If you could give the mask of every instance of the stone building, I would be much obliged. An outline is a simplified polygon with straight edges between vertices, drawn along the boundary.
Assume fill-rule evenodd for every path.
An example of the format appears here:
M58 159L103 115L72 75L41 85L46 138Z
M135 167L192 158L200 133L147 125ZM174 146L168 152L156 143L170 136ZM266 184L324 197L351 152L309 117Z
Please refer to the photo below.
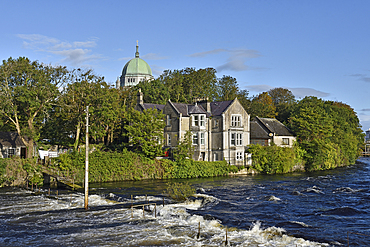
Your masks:
M292 131L279 121L273 118L263 118L255 117L250 123L251 132L251 136L250 143L253 144L259 144L263 146L269 146L273 141L277 146L288 147L292 147L293 143L296 139Z
M134 86L138 84L141 81L154 79L152 75L152 72L150 67L144 60L139 57L139 52L138 50L139 46L137 41L136 49L135 58L134 58L127 62L123 68L122 73L119 79L117 79L116 86L116 88Z
M162 111L166 118L166 125L164 131L164 146L170 150L174 149L185 135L187 131L191 131L194 150L193 160L216 161L224 160L233 165L247 165L248 162L246 158L245 149L250 143L250 117L237 99L231 101L211 102L207 100L200 100L193 104L176 103L169 101L165 105L149 104L143 102L143 96L141 91L138 92L138 101L135 109L142 111L149 108L155 108Z

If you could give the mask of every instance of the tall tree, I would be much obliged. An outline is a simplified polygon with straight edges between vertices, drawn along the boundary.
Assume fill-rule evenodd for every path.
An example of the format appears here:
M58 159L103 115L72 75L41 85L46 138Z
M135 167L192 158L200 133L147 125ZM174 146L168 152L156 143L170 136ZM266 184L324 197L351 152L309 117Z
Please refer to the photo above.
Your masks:
M0 112L3 118L7 119L16 130L27 147L27 156L32 158L34 142L38 140L46 114L60 94L59 89L66 80L67 71L65 67L57 66L58 67L44 65L36 61L31 62L28 58L20 57L17 59L10 58L4 61L0 67Z
M296 101L295 97L291 91L287 89L283 88L275 88L268 91L268 92L276 108L276 112L277 114L276 118L281 122L285 124L287 124L292 111L296 103Z
M163 154L162 145L164 136L163 135L165 124L164 120L164 115L155 109L147 109L142 112L135 110L132 108L126 112L126 117L127 123L124 128L128 132L124 135L128 137L129 143L128 141L129 148L138 153L140 153L150 158L154 158L159 155Z
M275 118L276 116L276 108L274 104L273 103L272 99L267 92L264 92L252 98L251 103L251 105L249 109L249 114L253 117L257 116L267 118Z
M235 99L238 95L239 89L238 84L236 79L230 76L225 76L225 74L222 78L218 79L217 86L217 100L222 101L226 101Z

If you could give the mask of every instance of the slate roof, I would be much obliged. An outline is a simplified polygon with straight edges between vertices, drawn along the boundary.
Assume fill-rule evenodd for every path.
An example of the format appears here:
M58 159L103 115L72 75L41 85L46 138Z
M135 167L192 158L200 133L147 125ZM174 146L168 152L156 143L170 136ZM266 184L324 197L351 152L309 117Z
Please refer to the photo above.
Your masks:
M25 147L25 145L21 139L17 132L0 132L0 144L4 147ZM26 139L27 141L27 138Z
M264 138L268 138L268 134L272 133L276 136L294 136L294 133L288 128L286 126L276 119L272 118L261 118L257 117L252 121L251 122L251 138L263 138L263 131L265 132L267 136Z
M188 108L188 104L180 103L174 103L170 101L168 102L174 107L177 112L182 114L182 116L189 116Z
M269 139L272 138L268 136L269 133L260 125L255 121L251 121L250 124L250 138L253 139Z
M149 109L156 109L160 111L162 111L164 109L165 105L159 104L143 103L145 104L141 104L144 110Z
M210 103L211 107L211 112L213 116L218 116L220 115L227 110L227 109L231 104L234 101L223 101L219 102L212 102Z

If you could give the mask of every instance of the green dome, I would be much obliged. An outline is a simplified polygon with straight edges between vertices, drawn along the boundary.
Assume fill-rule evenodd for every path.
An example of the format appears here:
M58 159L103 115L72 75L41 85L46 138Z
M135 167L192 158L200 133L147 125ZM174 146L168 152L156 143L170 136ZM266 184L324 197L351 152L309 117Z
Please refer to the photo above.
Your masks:
M127 62L123 69L122 74L122 76L130 75L134 76L139 75L148 75L152 76L152 72L150 66L142 59L138 57L136 57Z

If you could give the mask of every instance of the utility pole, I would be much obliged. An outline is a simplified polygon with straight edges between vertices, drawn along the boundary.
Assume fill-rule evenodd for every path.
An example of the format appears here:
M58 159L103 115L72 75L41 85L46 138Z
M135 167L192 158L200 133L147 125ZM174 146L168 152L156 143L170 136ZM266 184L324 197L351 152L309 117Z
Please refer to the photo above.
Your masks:
M85 204L85 210L88 210L88 164L89 144L88 130L89 122L89 112L88 108L89 108L87 105L86 110L86 143L85 147L86 151L85 170L85 201L84 206Z

